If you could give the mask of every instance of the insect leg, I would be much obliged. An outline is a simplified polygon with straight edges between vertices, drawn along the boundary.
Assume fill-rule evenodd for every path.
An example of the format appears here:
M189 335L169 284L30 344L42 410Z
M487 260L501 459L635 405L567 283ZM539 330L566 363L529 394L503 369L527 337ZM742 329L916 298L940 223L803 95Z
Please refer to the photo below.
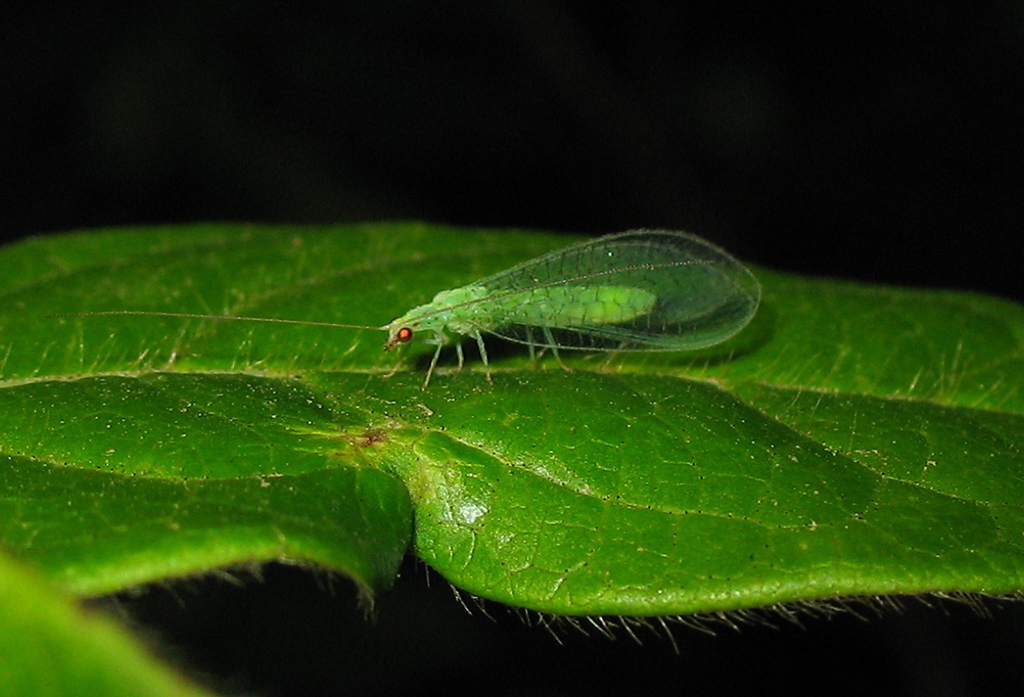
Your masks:
M390 370L383 376L385 379L393 377L398 371L401 364L401 360L399 358L393 365ZM401 351L396 351L397 353Z
M536 368L537 362L537 355L536 348L533 337L532 328L527 326L525 327L526 337L526 341L529 351L531 367Z
M551 333L549 328L545 327L543 329L548 348L549 346L557 362L564 371L572 372L572 369L565 365L561 359L559 354L557 345L552 334Z
M439 358L443 345L439 343L429 366L425 380L422 387L424 390L428 387L431 377Z
M607 357L601 366L601 370L606 372L610 371L615 360L620 355L618 354L629 345L629 342L623 340L615 351L609 351Z
M533 333L533 328L529 327L525 327L527 343L529 350L532 369L537 369L539 361L547 349L547 347L535 339ZM549 332L545 327L544 332L548 340L552 339Z
M485 373L488 381L490 384L492 382L488 359L483 339L479 330L474 330L473 335L477 342L482 361L485 369Z

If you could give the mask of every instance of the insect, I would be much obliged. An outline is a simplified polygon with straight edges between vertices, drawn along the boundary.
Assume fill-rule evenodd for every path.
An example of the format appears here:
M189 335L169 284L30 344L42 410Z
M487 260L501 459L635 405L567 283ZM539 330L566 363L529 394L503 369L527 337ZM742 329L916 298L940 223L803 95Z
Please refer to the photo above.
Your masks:
M725 251L691 234L676 231L636 230L593 239L546 254L460 288L438 292L431 302L414 308L382 327L285 319L122 310L81 314L100 315L141 315L272 322L387 331L385 351L419 338L436 347L422 387L428 387L443 347L454 339L460 369L464 362L461 336L475 339L486 370L489 366L483 333L527 345L533 358L542 350L577 349L607 351L675 351L699 349L720 343L738 333L753 318L760 301L761 287L752 272Z

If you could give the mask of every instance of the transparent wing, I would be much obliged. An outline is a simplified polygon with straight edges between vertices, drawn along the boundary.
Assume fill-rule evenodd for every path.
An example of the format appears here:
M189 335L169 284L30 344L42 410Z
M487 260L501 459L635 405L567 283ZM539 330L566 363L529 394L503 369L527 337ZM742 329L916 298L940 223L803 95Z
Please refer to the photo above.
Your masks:
M489 291L472 313L490 318L484 330L509 340L539 347L600 350L693 350L722 342L741 330L755 314L760 298L760 285L751 272L725 251L697 237L681 232L639 230L608 236L555 251L473 283Z

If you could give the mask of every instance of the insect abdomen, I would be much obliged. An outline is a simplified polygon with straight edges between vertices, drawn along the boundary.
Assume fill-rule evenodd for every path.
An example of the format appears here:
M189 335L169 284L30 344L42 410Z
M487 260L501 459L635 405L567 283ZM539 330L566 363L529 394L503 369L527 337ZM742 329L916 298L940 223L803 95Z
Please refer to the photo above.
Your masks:
M589 286L548 287L508 294L495 299L496 309L505 323L531 325L541 327L579 328L596 327L627 322L647 314L652 310L657 299L653 293L642 289L620 286Z

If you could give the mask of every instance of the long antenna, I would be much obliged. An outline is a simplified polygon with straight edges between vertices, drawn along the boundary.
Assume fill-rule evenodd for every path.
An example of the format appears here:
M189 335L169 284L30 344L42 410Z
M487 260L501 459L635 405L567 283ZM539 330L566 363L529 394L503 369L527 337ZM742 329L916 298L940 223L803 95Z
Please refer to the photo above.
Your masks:
M191 319L203 319L223 321L243 321L275 323L341 328L381 330L386 330L386 327L346 324L330 322L298 320L290 319L207 314L151 311L121 310L105 311L47 314L46 318L125 315L130 316L152 316Z

